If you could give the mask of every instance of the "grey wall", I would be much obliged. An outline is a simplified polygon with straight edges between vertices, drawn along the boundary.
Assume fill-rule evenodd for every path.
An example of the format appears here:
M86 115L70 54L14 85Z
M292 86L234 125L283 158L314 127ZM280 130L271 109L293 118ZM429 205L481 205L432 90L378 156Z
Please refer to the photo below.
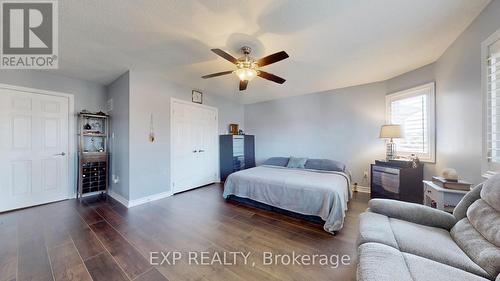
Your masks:
M170 82L166 78L155 73L139 70L131 70L130 75L130 195L131 200L137 199L147 196L170 191L170 101L171 97L190 101L192 88ZM229 123L238 123L243 125L243 106L236 103L209 93L204 93L204 104L217 107L219 111L219 131L225 134ZM150 114L154 115L155 142L151 143L148 139L150 127Z
M426 178L439 173L446 167L455 168L464 179L477 183L481 181L482 143L482 116L483 112L482 105L481 82L481 43L500 27L500 0L494 0L483 11L434 64L428 66L394 78L387 81L388 91L394 91L424 83L432 80L436 80L436 140L437 144L436 153L436 165L426 165Z
M90 111L97 111L104 110L106 91L105 86L95 83L52 74L48 72L29 70L0 70L0 83L33 88L60 92L74 95L75 101L75 111L77 112L86 109Z
M45 90L60 92L74 95L74 100L75 112L78 112L84 109L91 111L97 111L104 110L106 91L104 86L99 84L77 79L56 75L46 72L30 70L0 70L0 83ZM74 171L74 180L73 184L75 192L77 187L77 182L76 171ZM77 154L75 150L75 154L70 158L74 159L75 167L77 162ZM76 115L73 119L76 129L77 120ZM75 142L75 148L77 148L77 138L75 134L74 138Z
M110 123L111 127L110 149L111 157L111 175L112 179L111 187L112 191L118 194L128 200L129 198L129 136L129 110L130 106L129 99L129 73L128 71L112 82L107 88L107 99L112 100L113 107L111 111L107 112L112 116ZM116 179L116 183L112 180Z
M248 133L256 133L257 153L259 160L275 155L301 155L311 157L327 157L344 161L353 171L355 181L361 182L362 171L375 159L383 156L384 145L376 140L378 129L384 120L385 108L383 92L388 94L434 81L436 82L436 164L426 164L425 173L426 178L439 173L446 167L456 168L463 179L476 183L481 182L482 142L481 50L481 43L500 27L500 0L493 0L483 11L444 53L436 62L380 83L314 94L245 106L245 125ZM350 113L349 115L332 113L336 111Z
M369 165L373 160L384 157L384 142L378 138L380 126L385 123L385 100L386 90L384 82L364 85L300 96L249 105L245 105L245 124L246 132L256 136L256 156L258 164L271 156L300 156L312 158L331 158L346 163L353 174L353 180L363 185L368 185L367 179L363 179L364 171L369 171Z

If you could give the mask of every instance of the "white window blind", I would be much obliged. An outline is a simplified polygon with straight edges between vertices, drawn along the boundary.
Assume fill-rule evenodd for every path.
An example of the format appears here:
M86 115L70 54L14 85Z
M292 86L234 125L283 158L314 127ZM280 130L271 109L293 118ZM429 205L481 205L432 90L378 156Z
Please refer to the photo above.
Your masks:
M487 68L487 84L486 86L488 99L487 102L487 149L488 161L494 163L500 163L500 39L488 47Z
M422 86L393 94L387 96L387 112L388 118L387 122L391 124L398 124L402 126L403 138L394 140L396 147L397 154L401 156L408 156L415 153L421 160L426 161L434 162L435 149L434 130L434 83L430 83Z

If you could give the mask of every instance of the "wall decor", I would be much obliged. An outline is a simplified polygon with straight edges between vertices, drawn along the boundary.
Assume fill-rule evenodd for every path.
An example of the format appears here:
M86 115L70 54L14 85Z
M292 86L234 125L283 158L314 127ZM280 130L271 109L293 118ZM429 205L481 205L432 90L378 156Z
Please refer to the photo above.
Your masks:
M155 140L155 136L153 122L153 114L151 114L150 117L150 127L149 140L150 142L154 142Z
M203 102L203 96L202 92L194 90L192 90L192 102L202 104Z

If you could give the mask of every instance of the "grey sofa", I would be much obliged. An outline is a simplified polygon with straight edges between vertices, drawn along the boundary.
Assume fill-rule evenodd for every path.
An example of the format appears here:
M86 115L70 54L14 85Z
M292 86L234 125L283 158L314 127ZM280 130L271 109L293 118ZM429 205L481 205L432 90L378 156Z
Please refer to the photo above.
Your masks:
M466 194L452 214L421 205L392 200L378 199L370 200L368 210L360 215L360 232L358 242L358 257L357 280L362 281L374 280L381 281L412 281L435 280L443 281L474 280L500 280L500 175L496 175Z

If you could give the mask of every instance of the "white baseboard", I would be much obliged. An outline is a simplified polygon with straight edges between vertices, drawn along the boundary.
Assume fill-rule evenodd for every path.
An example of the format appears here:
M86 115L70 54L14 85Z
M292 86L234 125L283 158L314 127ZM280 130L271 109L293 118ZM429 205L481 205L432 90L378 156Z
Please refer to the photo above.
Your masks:
M129 201L122 196L114 192L112 191L114 190L109 190L108 193L108 195L120 203L124 206L128 208L129 204Z
M124 197L116 193L115 194L112 190L108 192L110 196L126 207L129 208L144 204L149 202L154 201L174 195L173 194L173 193L169 191L156 194L149 196L143 197L138 199L130 200L125 199Z
M369 195L370 191L370 187L368 187L357 185L356 191L359 192L364 193L368 193ZM352 188L354 192L354 184L352 187Z

